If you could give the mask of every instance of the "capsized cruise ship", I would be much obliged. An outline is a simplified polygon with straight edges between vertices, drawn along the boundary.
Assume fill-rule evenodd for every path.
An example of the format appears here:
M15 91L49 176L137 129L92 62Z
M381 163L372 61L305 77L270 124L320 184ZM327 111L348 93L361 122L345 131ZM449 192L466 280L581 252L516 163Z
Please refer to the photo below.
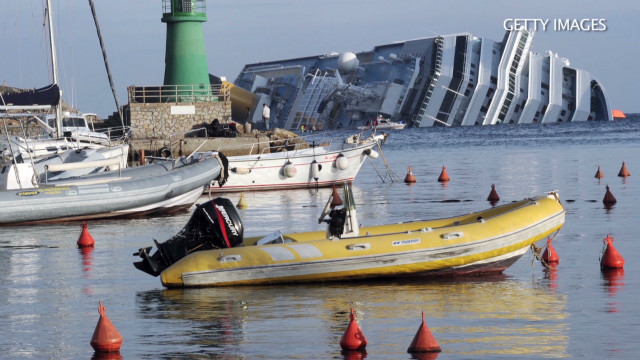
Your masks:
M508 31L500 42L466 33L424 38L377 46L372 51L337 53L245 65L234 84L255 96L254 108L249 111L254 122L259 122L262 104L267 103L271 109L271 124L290 130L300 129L301 125L317 129L354 128L367 124L379 115L416 127L544 123L580 121L612 120L611 108L604 89L600 82L589 72L571 67L569 60L549 51L543 54L530 51L534 36L534 32L523 29L518 31Z

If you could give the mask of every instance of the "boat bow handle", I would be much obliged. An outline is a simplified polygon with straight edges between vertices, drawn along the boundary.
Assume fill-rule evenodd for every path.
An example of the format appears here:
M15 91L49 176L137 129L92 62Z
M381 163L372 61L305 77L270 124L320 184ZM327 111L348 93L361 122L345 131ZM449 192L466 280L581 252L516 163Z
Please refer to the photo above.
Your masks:
M237 262L242 261L242 256L240 255L229 255L225 256L222 254L218 257L218 261L223 263L232 262Z
M464 232L460 231L458 232L454 232L441 234L440 237L445 240L449 240L456 239L464 237Z
M365 250L371 249L371 247L370 243L358 243L356 244L351 244L347 245L347 249L352 251Z

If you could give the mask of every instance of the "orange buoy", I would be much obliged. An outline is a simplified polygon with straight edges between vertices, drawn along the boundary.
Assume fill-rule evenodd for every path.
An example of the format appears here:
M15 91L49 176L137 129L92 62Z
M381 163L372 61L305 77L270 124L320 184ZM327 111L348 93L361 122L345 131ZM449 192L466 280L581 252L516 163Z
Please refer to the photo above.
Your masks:
M493 202L497 202L501 199L500 198L495 189L495 185L493 184L492 183L490 193L487 199L487 201Z
M146 163L145 151L143 148L141 151L140 165L145 165Z
M119 352L124 339L117 329L106 315L106 309L101 300L99 309L100 317L93 334L90 344L96 352Z
M450 181L450 178L446 170L446 166L443 166L443 168L440 175L438 179L438 182L446 182Z
M330 206L332 209L336 207L336 206L340 206L343 205L343 201L340 196L337 189L336 185L333 186L333 191L331 204Z
M622 166L618 174L619 177L626 177L630 176L630 173L626 166L625 162L623 160Z
M415 183L417 180L415 176L412 171L412 166L409 166L408 172L404 180L405 183Z
M604 175L602 171L601 170L600 166L598 164L598 168L597 171L595 175L596 176L594 177L599 179L604 178Z
M549 236L546 248L543 254L542 255L542 259L547 263L558 263L559 261L559 257L555 249L552 244L552 240Z
M355 313L352 307L350 317L350 322L347 329L344 334L340 342L340 345L343 350L363 350L367 344L367 340L364 334L358 325L355 320Z
M93 247L95 244L95 240L88 230L88 224L84 221L83 221L81 234L80 235L77 242L77 246L81 248L86 247Z
M437 341L429 329L426 323L425 318L425 314L423 310L422 315L422 323L413 339L413 340L407 351L409 353L441 352L441 349Z
M623 257L613 245L615 239L608 234L607 237L603 240L605 247L601 259L600 263L602 269L623 268L625 261Z
M606 192L605 195L603 199L603 203L607 206L610 206L616 203L617 201L615 197L611 192L609 187L607 184L606 188Z

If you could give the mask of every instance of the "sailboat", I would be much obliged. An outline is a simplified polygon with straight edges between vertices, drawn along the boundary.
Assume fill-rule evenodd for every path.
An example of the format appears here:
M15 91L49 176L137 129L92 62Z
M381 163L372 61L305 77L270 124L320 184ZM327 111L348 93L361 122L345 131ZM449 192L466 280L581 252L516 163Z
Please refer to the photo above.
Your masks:
M199 157L190 156L132 168L124 168L128 146L124 145L120 148L107 147L88 149L83 146L66 150L67 159L76 158L72 163L46 163L44 177L38 170L39 159L34 158L36 146L41 140L30 139L23 144L27 151L25 156L18 150L13 149L14 142L8 141L8 147L11 154L10 163L0 168L1 172L5 177L0 179L0 225L9 225L89 219L171 213L187 209L201 196L205 186L215 179L221 187L227 174L227 159L221 154ZM8 97L9 101L1 100L4 111L17 110L22 111L56 109L55 137L44 143L54 148L52 141L62 141L66 146L82 143L78 137L73 141L66 140L74 134L63 134L64 126L60 103L61 96L58 84L54 36L50 0L47 1L49 28L54 78L54 84L21 97ZM55 179L57 173L75 171L88 168L93 172L98 167L113 170L98 173ZM96 158L100 151L104 159ZM91 140L85 144L97 144Z
M12 94L0 95L0 109L5 113L0 113L7 139L0 140L0 167L5 178L0 178L3 189L14 188L23 188L20 178L40 178L48 164L72 163L87 161L83 166L74 166L74 171L66 172L66 176L76 176L111 169L123 168L127 166L126 158L129 148L128 144L114 144L107 135L90 129L87 121L83 114L62 113L61 91L59 86L56 50L51 2L47 0L47 11L53 80L52 84L39 89ZM7 124L9 117L23 121L33 119L39 123L42 129L41 136L34 138L23 136L9 135ZM93 168L88 161L117 160L117 168L114 162L110 168L101 163ZM7 179L5 175L13 171L17 174L16 179ZM38 112L55 110L55 115ZM59 171L55 176L62 177L64 171ZM26 188L34 187L34 183L26 185ZM19 172L28 172L20 176Z

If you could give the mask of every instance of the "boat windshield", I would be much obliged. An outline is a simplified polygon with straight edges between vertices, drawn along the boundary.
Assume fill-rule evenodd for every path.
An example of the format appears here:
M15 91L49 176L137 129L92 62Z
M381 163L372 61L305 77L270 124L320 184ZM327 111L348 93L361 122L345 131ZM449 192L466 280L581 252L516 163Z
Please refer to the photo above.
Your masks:
M75 127L86 128L87 126L86 122L84 118L74 117L72 118L63 118L63 127Z
M88 128L88 126L85 119L81 117L65 117L62 121L62 127L65 128L71 128L69 127L78 128ZM52 128L56 128L56 122L55 118L48 118L47 121L48 125Z

